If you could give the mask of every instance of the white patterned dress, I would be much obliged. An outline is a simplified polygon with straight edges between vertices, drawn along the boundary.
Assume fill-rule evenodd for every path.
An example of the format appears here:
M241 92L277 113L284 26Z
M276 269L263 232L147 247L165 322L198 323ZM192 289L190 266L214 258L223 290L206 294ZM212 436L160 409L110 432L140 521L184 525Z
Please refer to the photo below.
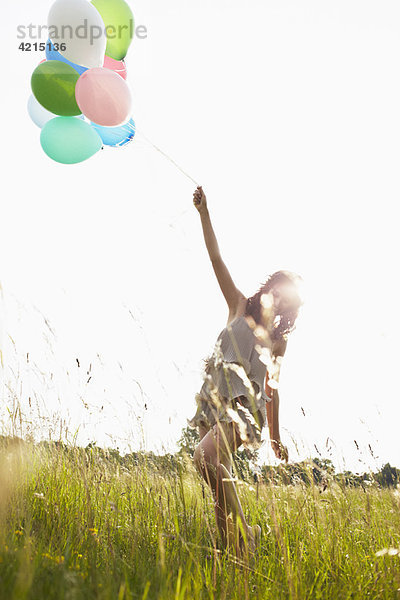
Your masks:
M238 425L240 436L244 447L253 450L257 449L262 445L261 432L267 420L266 403L272 399L265 392L266 365L260 358L260 354L256 346L267 347L255 335L244 315L236 318L222 330L217 339L213 353L208 360L204 373L204 382L199 392L195 397L197 408L196 414L188 421L189 426L196 427L201 424L211 427L218 421L230 422L235 421Z

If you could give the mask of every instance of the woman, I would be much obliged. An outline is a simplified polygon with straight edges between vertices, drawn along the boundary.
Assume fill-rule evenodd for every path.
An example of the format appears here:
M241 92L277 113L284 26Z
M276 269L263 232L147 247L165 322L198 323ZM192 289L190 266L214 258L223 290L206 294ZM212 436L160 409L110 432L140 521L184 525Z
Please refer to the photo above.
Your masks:
M247 525L231 474L231 455L242 445L250 450L261 446L261 431L267 419L272 447L278 459L288 460L288 451L280 442L278 411L279 405L277 386L281 361L286 349L287 335L294 327L301 301L298 288L301 277L288 271L278 271L271 276L252 297L246 298L236 287L220 254L217 241L211 224L206 197L200 185L194 193L193 203L200 214L205 243L216 277L229 308L227 325L218 337L213 354L206 361L204 383L196 399L198 408L194 417L188 421L189 425L199 428L200 443L195 450L194 459L195 466L211 488L214 500L217 526L224 546L233 545L238 554L247 549L254 552L262 531L258 525L253 528Z

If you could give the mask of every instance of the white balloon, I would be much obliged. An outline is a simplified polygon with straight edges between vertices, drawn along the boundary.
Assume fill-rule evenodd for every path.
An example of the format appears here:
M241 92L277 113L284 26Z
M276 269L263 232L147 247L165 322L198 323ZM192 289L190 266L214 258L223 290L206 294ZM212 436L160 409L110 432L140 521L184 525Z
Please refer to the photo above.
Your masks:
M32 94L28 100L27 108L30 116L32 120L39 128L43 128L43 127L48 121L57 116L44 108L36 99Z
M60 53L68 60L76 64L90 68L103 66L105 52L107 40L104 23L100 14L94 6L86 0L56 0L50 10L48 18L49 36L52 42L60 45L65 44L66 50L59 49Z
M28 99L27 108L29 115L34 123L40 128L42 129L47 122L52 119L60 115L54 114L43 107L32 94ZM79 118L85 120L84 115L77 115L71 118Z

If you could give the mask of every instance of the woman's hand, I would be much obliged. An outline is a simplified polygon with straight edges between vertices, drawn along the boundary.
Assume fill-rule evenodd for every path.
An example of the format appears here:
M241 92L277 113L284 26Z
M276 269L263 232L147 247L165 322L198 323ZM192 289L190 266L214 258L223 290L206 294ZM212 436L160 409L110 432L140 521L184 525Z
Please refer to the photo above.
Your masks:
M193 195L193 202L200 214L208 209L207 208L207 204L206 197L203 191L202 186L198 186L196 190Z
M271 440L271 445L274 452L277 458L281 460L285 460L286 464L288 461L288 451L287 447L282 444L280 440Z

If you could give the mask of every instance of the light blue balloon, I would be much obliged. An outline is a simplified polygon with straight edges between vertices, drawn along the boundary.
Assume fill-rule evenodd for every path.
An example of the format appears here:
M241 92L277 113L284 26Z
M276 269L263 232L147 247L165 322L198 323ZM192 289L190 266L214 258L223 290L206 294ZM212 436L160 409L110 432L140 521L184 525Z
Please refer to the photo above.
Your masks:
M47 60L56 60L61 61L73 67L77 71L79 75L88 70L88 68L83 66L78 65L66 59L62 54L55 50L54 46L50 39L46 43L46 56Z
M135 135L136 129L134 120L130 119L126 124L116 127L106 127L98 125L92 122L91 125L97 132L100 136L104 144L110 146L116 147L120 147L125 145L132 141Z

